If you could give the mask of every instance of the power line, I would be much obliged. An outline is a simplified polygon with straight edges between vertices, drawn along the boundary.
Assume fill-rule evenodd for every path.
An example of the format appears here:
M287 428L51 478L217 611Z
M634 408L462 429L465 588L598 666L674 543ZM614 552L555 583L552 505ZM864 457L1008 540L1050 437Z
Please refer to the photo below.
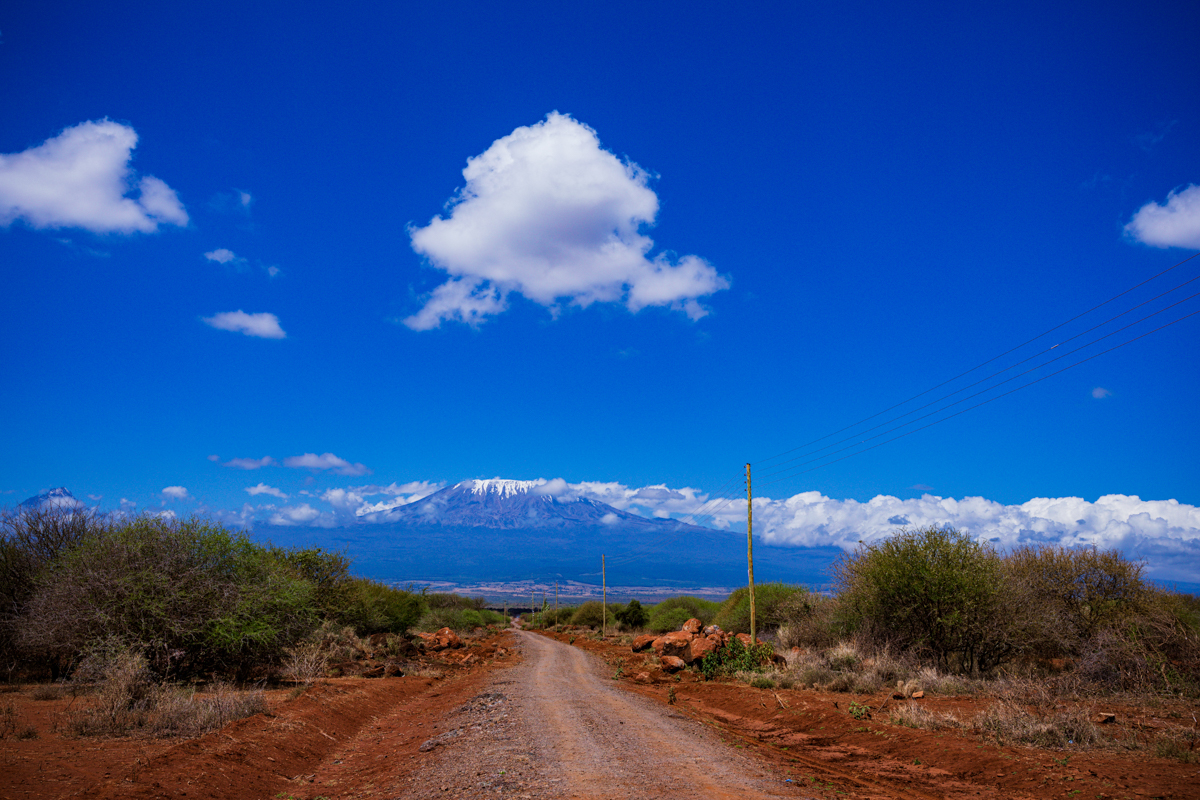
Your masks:
M934 415L973 398L979 396L995 389L1021 377L1051 364L1090 346L1117 334L1168 310L1199 296L1200 293L1196 293L1145 316L1135 321L1084 344L1072 350L1067 351L1056 357L990 386L966 397L960 399L941 408L895 427L875 436L859 441L860 444L874 439L889 432L899 429L916 422ZM1014 365L959 390L911 411L868 429L862 432L865 433L883 426L935 404L956 394L1004 372L1030 360L1053 350L1060 346L1062 342ZM790 471L797 467L781 467L767 473L764 477L770 477ZM813 452L818 452L829 449L837 444L857 438L857 436L851 436ZM798 466L809 463L824 457L824 455L815 459L811 459ZM848 448L844 448L834 452L842 452ZM1069 341L1079 337L1076 336L1064 341ZM1083 333L1091 332L1094 328ZM796 458L802 458L805 456L799 456ZM1107 322L1100 325L1107 324Z
M1190 317L1200 314L1200 309L1185 315L1119 344L1029 382L943 418L856 452L850 453L843 457L833 460L796 474L805 474L877 448L963 414L974 409L1033 385L1134 342ZM767 481L768 485L796 476L790 475L771 481Z
M769 462L793 452L807 448L828 438L849 430L951 383L1042 338L1047 335L1083 317L1146 284L1197 258L1200 252L1190 256L1079 314L1010 349L1003 352L953 377L915 395L847 426L807 443L755 462L761 464Z

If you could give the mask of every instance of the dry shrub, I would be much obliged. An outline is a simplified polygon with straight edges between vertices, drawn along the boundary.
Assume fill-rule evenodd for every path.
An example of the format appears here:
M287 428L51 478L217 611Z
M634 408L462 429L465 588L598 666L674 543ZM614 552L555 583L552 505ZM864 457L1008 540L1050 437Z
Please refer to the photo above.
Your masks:
M958 729L963 727L958 718L951 714L944 714L930 710L917 703L908 703L897 707L889 713L891 723L917 729L930 730Z
M71 730L78 735L96 735L100 734L123 735L145 723L151 693L154 687L145 657L116 645L109 645L94 650L84 657L74 675L74 681L95 684L95 701L91 707L70 714L68 724Z
M788 661L786 676L794 685L830 691L866 694L874 693L900 679L908 679L916 669L916 660L908 655L897 655L885 648L868 657L859 644L845 640L823 651L804 651L785 654Z
M836 645L844 632L840 617L840 606L837 599L813 594L796 595L784 603L781 609L782 622L777 633L777 642L786 650L794 646L804 648L827 649Z
M237 691L227 684L217 683L204 695L169 686L159 687L144 729L147 734L160 737L196 737L213 730L219 730L230 722L267 711L266 701L262 691Z
M1101 735L1095 725L1088 719L1087 712L1081 708L1055 710L1045 715L1034 714L1018 704L1008 700L1000 700L973 720L974 727L979 733L995 739L998 744L1024 744L1050 748L1062 748L1070 745L1084 748L1092 746L1101 741Z
M75 681L94 683L94 702L87 707L66 713L66 728L76 735L128 735L134 731L158 737L198 736L208 731L218 729L231 721L265 711L265 699L261 691L240 692L232 690L227 684L219 683L205 696L173 686L154 683L144 656L118 646L111 646L88 653L76 671Z
M64 694L64 687L60 684L38 684L31 692L31 698L36 701L47 701L60 699Z
M17 713L14 704L10 701L0 704L0 739L6 739L15 734L17 730Z
M282 668L282 674L286 677L299 682L307 684L320 677L324 676L329 665L330 654L319 641L307 640L299 643L295 646L286 650L286 655Z
M918 672L917 679L922 689L933 694L945 696L953 696L975 694L981 690L982 686L981 682L973 680L957 675L943 673L933 667L924 667Z
M1180 733L1165 735L1156 740L1154 744L1154 754L1159 757L1172 759L1185 763L1196 763L1198 759L1196 750L1197 742L1197 737L1195 729Z

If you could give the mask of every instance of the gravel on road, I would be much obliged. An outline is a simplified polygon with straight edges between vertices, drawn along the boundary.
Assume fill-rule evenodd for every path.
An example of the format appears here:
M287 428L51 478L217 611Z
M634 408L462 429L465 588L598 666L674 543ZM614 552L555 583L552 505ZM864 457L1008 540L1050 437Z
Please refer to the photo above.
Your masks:
M486 689L450 715L442 733L421 745L427 761L414 774L403 800L460 797L570 798L640 800L684 796L721 799L802 798L801 788L771 774L755 759L725 744L708 728L644 697L621 690L606 674L603 662L571 646L527 632L519 632L523 660L518 665L496 674Z

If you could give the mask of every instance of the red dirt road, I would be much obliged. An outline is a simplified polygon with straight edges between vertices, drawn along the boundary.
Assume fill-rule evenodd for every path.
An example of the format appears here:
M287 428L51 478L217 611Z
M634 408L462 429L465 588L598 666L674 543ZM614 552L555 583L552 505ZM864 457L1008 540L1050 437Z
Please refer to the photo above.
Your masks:
M700 682L690 673L677 682L625 646L577 635L572 645L532 634L504 633L506 647L518 643L524 654L494 657L496 640L469 644L479 662L461 667L462 650L443 659L444 678L335 679L312 687L292 700L283 690L269 693L270 714L251 717L195 740L74 739L55 731L68 700L34 701L27 690L0 695L0 704L13 703L20 728L34 726L41 738L30 740L0 739L0 800L48 800L52 798L228 798L232 800L472 797L727 797L912 798L1200 798L1200 765L1155 757L1149 749L1070 752L998 745L971 734L914 730L889 723L884 698L804 691L763 690L729 682ZM1119 742L1190 721L1197 707L1175 701L1150 708L1116 707L1118 724L1103 726ZM988 702L972 698L929 698L927 707L969 718ZM847 712L850 700L874 708L872 718L855 719ZM636 684L629 679L642 670L651 672L651 684Z

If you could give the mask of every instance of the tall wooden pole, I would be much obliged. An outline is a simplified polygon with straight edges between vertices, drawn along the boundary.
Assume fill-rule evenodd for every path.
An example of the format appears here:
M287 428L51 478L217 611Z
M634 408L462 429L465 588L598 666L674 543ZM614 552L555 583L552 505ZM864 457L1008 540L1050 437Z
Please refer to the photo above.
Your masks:
M747 547L748 557L748 579L750 610L750 633L751 641L755 643L756 627L756 612L754 578L752 546L752 503L751 480L751 465L746 463L746 478L748 509Z
M530 619L531 627L535 625L535 610L536 590L531 587L531 604L530 611L531 617Z
M544 590L543 592L543 601L541 615L542 629L545 630L545 622L546 598Z
M602 638L606 638L606 626L607 602L606 579L606 574L605 557L602 553L602 583L603 589L602 612Z
M559 603L558 580L556 580L555 585L555 629L557 630L559 623Z

